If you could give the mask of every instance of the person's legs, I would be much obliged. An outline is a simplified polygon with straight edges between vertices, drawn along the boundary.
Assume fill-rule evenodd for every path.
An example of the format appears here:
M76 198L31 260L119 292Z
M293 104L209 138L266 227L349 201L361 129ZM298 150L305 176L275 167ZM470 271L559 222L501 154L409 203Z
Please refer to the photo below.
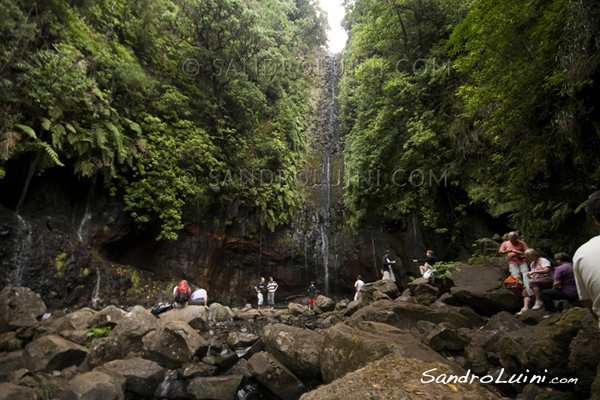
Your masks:
M274 306L274 298L275 292L268 292L268 304L272 306L273 304Z
M541 298L544 305L545 310L551 312L555 312L557 311L554 305L554 300L564 300L569 298L561 291L556 289L546 289L541 291Z
M423 276L425 273L429 268L425 265L421 265L419 268L421 275Z
M544 278L540 279L529 280L529 284L534 293L535 297L535 304L533 308L534 310L538 310L543 307L543 303L541 297L541 291L543 290L552 288L553 281L551 279Z
M522 280L522 275L519 268L519 264L518 264L513 263L509 264L509 269L511 276L517 277L518 278Z
M259 310L262 305L264 300L263 295L262 293L258 293L257 295L258 301L258 308Z

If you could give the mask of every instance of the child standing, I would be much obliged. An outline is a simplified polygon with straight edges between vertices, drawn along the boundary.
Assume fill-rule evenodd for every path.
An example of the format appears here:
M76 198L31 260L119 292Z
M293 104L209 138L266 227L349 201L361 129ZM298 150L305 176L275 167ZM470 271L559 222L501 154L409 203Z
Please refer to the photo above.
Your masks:
M311 283L308 289L308 306L310 310L314 310L314 306L316 297L316 292L317 288L314 285L314 281L311 281Z

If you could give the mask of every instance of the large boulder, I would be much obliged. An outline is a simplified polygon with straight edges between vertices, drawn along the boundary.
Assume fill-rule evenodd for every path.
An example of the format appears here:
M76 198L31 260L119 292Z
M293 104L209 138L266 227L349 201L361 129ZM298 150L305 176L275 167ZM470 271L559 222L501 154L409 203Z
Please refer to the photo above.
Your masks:
M388 280L378 280L374 282L367 283L362 287L361 292L361 301L363 305L367 305L373 302L376 292L385 295L391 299L394 299L399 296L399 290L396 284Z
M32 371L48 371L61 370L70 366L79 365L85 360L87 353L87 349L81 346L66 340L59 336L53 335L48 335L29 343L25 348L24 357L24 362L27 368Z
M208 347L208 342L186 323L182 321L173 321L160 326L158 330L150 333L143 338L145 357L158 363L168 368L177 368L191 361L194 356L202 349L204 355Z
M476 383L453 383L454 388L444 384L443 379L449 379L453 376L458 377L466 376L466 372L457 374L447 365L440 363L432 363L416 358L403 357L397 354L387 354L378 360L369 363L358 371L351 372L339 379L303 395L300 400L342 399L347 400L382 399L416 399L421 397L425 399L490 400L498 398L496 394L489 391L480 384ZM434 380L439 379L439 384Z
M235 313L228 307L222 305L218 303L212 303L209 308L208 320L213 321L220 322L229 321L235 317Z
M252 333L247 333L237 332L230 332L227 338L226 342L229 347L234 350L239 348L248 347L255 343L259 338L259 336Z
M66 315L65 318L68 322L71 329L76 330L84 330L93 326L91 322L94 317L99 313L91 308L85 307L74 312Z
M423 320L432 322L437 324L442 322L446 322L457 328L470 328L477 327L483 322L480 320L474 320L472 316L465 316L460 308L445 305L441 307L428 307L423 305L400 301L382 300L362 308L349 317L346 323L351 326L355 326L364 321L368 321L379 322L394 326L398 328L409 330L413 327L416 327L417 322Z
M199 306L189 305L181 308L175 308L161 314L158 320L159 325L174 321L183 321L185 322L194 329L200 332L207 332L207 323L209 312L205 306ZM217 305L216 308L221 305Z
M295 375L273 356L266 352L259 352L251 357L248 361L248 366L250 371L262 385L266 387L282 399L291 400L297 400L303 393L307 392L307 388L303 384Z
M316 297L315 304L317 308L324 312L327 312L334 311L336 305L334 301L328 297L327 297L323 295L320 295Z
M96 327L101 328L109 326L114 328L127 313L119 308L118 308L113 305L110 305L96 313L89 319L88 324Z
M460 334L458 330L447 323L439 323L434 329L430 331L424 339L424 343L436 351L441 351L445 350L456 351L462 350L469 342Z
M70 380L69 385L70 390L76 394L80 399L93 400L123 400L126 382L126 378L116 373L112 373L107 371L94 370L80 375Z
M39 295L28 288L24 287L16 287L8 286L0 291L0 333L8 332L17 328L26 327L31 327L38 323L38 319L46 312L46 306Z
M568 371L570 375L578 377L579 379L575 388L576 392L583 397L588 397L590 394L590 388L596 376L600 360L600 330L597 323L590 312L581 320L581 327L577 335L572 341L570 345L570 352L568 362Z
M525 327L523 323L513 315L507 312L503 311L491 317L489 321L485 325L484 330L489 331L505 332L509 332L521 329Z
M304 305L296 303L289 303L288 306L289 313L295 316L303 315L308 309L308 307Z
M158 385L165 379L165 370L155 362L137 357L125 360L117 360L106 363L100 368L117 373L126 379L125 391L132 392L145 397L153 397Z
M190 398L194 400L234 400L239 386L243 378L243 375L232 375L228 376L206 377L199 377L192 379L187 388L187 391Z
M454 287L451 288L451 293L461 304L471 306L474 310L483 315L492 315L502 311L510 311L518 309L522 306L522 299L513 292L504 287L506 265L501 266L493 263L479 265L469 265L463 264L451 273L447 279L453 283Z
M439 296L439 288L430 284L428 279L422 277L414 280L407 285L410 291L412 296L414 296L419 304L428 305L432 304L436 301Z
M426 362L434 362L448 365L458 373L464 372L459 366L446 359L413 337L409 332L397 329L392 326L373 322L364 322L354 328L342 323L337 324L328 330L323 345L323 350L321 354L321 370L324 382L329 383L378 359L388 354L393 353L403 357L420 359Z
M298 377L303 378L315 378L320 379L320 364L319 355L322 349L324 338L323 336L313 331L305 329L293 327L281 324L273 324L265 327L262 339L266 350L273 355L283 364Z
M27 387L16 385L12 383L4 382L6 383L0 383L0 400L33 400L35 399L33 390Z
M25 367L24 362L24 350L7 351L0 352L0 376L5 375L11 372Z
M87 362L92 368L113 360L126 358L129 356L137 356L141 354L144 346L142 338L158 327L156 319L151 313L140 306L134 306L132 310L123 316L108 337L97 339L92 342L89 348L89 353Z

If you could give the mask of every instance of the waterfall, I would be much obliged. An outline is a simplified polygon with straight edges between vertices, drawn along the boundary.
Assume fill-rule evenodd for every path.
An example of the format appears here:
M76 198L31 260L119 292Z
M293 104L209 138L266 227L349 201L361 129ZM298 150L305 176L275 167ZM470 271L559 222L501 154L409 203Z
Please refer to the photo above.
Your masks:
M22 234L26 234L25 239L20 241L20 245L17 251L16 251L13 263L15 268L12 272L10 281L13 286L21 286L23 273L29 261L33 245L32 229L30 224L26 222L18 213L17 217L19 221L18 236L19 238Z
M98 307L99 301L99 297L101 281L101 271L99 267L96 267L97 280L96 285L92 294L92 300L91 298L92 308L96 309Z
M87 230L86 230L88 223L90 220L92 215L89 211L89 208L90 202L88 197L88 201L86 203L86 207L77 231L77 234L80 241L85 242L87 241ZM84 235L85 233L85 237L84 239Z
M15 211L18 214L20 207L24 200L34 172L38 162L41 156L42 152L41 150L38 150L36 157L32 160L24 186L17 204Z

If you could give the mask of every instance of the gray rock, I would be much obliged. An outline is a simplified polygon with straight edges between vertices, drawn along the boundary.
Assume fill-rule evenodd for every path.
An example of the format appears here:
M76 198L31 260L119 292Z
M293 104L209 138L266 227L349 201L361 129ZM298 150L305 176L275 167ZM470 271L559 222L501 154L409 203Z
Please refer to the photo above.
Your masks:
M408 284L408 288L409 288L412 296L414 296L419 304L428 305L433 304L437 300L439 293L439 289L436 287L430 284L428 279L422 277L414 280Z
M252 356L248 362L250 372L255 376L258 381L282 399L291 400L296 400L304 393L308 391L307 389L298 378L273 356L265 352L261 352Z
M4 352L0 352L0 375L4 375L16 370L20 369L25 367L24 360L24 350L14 350L16 351Z
M324 338L323 336L313 331L289 326L281 324L270 325L265 327L262 339L264 343L265 349L297 376L303 378L313 378L320 379L320 362L319 355L322 349Z
M315 301L316 308L317 307L324 312L327 312L334 311L336 306L335 302L331 299L323 295L318 295Z
M178 375L176 371L167 371L167 375L164 381L160 384L155 393L154 397L161 399L188 399L187 386L187 382L178 378Z
M250 346L256 342L260 337L256 335L251 333L230 332L228 336L226 341L228 346L232 349L237 349L242 347L246 347Z
M437 351L447 350L456 351L463 350L467 342L459 333L457 329L446 323L440 323L431 331L427 335L424 339L424 343Z
M457 373L446 364L428 362L415 358L403 357L397 354L386 354L376 361L368 363L358 371L351 372L329 384L321 386L314 390L301 396L301 400L341 399L348 400L381 399L406 399L410 398L472 400L491 400L499 398L478 383L470 384L456 383L455 386L458 391L454 392L445 384L423 383L423 379L431 379L442 374L451 375ZM415 395L411 393L421 393L426 396ZM465 371L456 375L463 376ZM423 375L426 371L430 375Z
M20 328L31 327L38 323L38 319L46 312L46 307L40 296L27 287L16 287L8 286L0 291L0 333L6 332Z
M228 307L222 305L218 303L212 303L209 308L209 312L208 319L210 321L214 321L218 322L229 321L235 317L235 313Z
M508 332L517 330L521 329L525 327L525 325L511 314L507 312L503 311L491 317L487 324L485 325L484 330L491 331Z
M73 365L80 365L86 357L88 349L55 335L48 335L29 343L25 348L24 357L24 362L27 368L32 371L48 371L61 370Z
M597 323L591 314L585 315L581 322L581 328L570 344L570 352L568 362L568 371L571 376L575 376L579 378L575 390L582 397L588 397L590 394L590 388L597 374L597 371L600 360L600 330Z
M392 299L398 298L399 292L398 288L396 284L390 281L386 280L380 280L370 283L366 283L361 290L362 297L361 301L363 305L367 305L372 303L374 301L373 296L376 291L380 292L388 296Z
M394 326L398 328L409 330L416 325L418 321L424 320L436 323L447 322L458 328L462 327L471 328L480 326L481 320L474 321L472 317L465 316L459 308L448 306L442 307L428 307L423 305L400 301L395 301L383 300L362 308L347 319L346 323L351 326L355 326L362 322L367 321L379 322Z
M205 376L214 376L217 370L217 367L204 363L187 363L182 366L179 371L182 377L188 379L192 379L196 377Z
M321 355L321 370L324 382L329 383L386 355L392 353L405 357L419 359L429 363L434 362L448 365L458 373L464 372L459 366L449 361L425 345L421 343L406 331L398 329L392 326L373 322L363 322L355 328L340 323L329 329L326 334Z
M68 330L60 332L60 336L67 340L82 346L84 346L90 341L90 337L87 335L91 332L84 330Z
M295 316L303 315L306 310L307 312L308 308L309 307L296 303L289 303L288 306L289 313Z
M98 312L90 308L86 307L66 315L65 318L69 323L70 329L77 330L84 330L92 327L91 322Z
M143 339L145 358L155 361L167 368L179 368L184 364L190 362L195 355L199 352L205 355L208 348L208 342L203 338L185 322L181 321L172 321L160 326L159 329L146 335Z
M69 384L70 390L76 394L80 399L93 400L123 400L126 381L126 379L119 374L94 370L80 375L70 380Z
M16 385L12 383L0 383L0 399L5 400L35 400L34 391L30 388Z
M207 324L209 313L205 306L199 306L190 305L180 308L175 308L161 314L158 320L158 325L163 325L168 322L177 321L181 321L185 322L194 329L200 332L205 332L209 329Z
M113 329L126 314L126 312L118 308L113 305L110 305L96 313L89 319L88 324L91 326L95 326L101 328L109 326Z
M133 392L146 397L152 397L159 384L165 379L165 370L155 362L137 357L124 360L117 360L106 363L101 368L118 373L126 379L125 391Z
M192 379L187 388L188 393L191 399L198 400L234 400L236 397L237 390L243 378L241 375L231 375L229 376L207 377L199 377Z
M357 300L358 301L353 301L349 303L348 303L347 307L343 310L342 314L344 317L348 317L352 315L362 307L362 305L361 301Z

